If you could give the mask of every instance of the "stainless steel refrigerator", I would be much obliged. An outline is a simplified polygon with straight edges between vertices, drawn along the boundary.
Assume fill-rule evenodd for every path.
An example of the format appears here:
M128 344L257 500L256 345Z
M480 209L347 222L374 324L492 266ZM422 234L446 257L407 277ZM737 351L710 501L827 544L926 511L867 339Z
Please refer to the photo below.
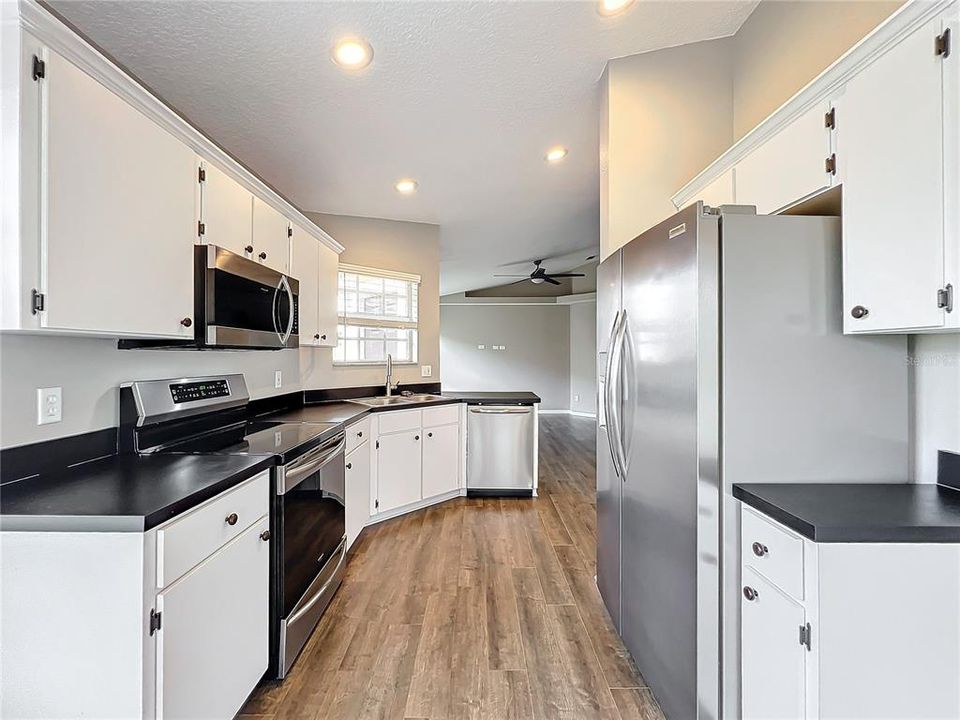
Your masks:
M697 203L641 235L601 262L598 273L598 539L597 583L613 621L668 718L675 720L739 718L739 516L730 486L739 482L904 482L908 477L908 398L906 338L894 336L842 336L841 249L839 218L755 215L752 208L725 207L721 213Z

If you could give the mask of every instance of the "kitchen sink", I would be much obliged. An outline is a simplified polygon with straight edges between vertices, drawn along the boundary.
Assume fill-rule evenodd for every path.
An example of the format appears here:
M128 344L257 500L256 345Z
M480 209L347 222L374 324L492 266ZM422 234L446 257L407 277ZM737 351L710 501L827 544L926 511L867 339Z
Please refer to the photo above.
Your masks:
M421 393L407 396L404 396L404 398L413 402L425 402L439 400L443 399L442 396L431 394Z
M385 396L381 397L376 397L355 399L351 401L353 402L366 405L372 407L380 407L385 406L410 404L410 402L407 398L400 396Z

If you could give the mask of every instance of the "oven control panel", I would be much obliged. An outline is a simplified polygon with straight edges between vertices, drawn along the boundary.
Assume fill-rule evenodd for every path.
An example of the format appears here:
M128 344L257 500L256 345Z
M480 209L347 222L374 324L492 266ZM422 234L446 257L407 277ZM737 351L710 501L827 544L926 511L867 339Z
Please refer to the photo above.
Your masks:
M210 380L173 384L169 386L173 401L176 404L229 396L230 390L226 379Z

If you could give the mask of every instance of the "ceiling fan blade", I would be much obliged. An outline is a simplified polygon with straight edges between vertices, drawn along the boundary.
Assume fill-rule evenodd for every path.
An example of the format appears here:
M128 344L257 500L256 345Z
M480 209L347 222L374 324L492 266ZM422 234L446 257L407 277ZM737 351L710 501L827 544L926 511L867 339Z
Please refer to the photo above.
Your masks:
M546 282L555 285L559 285L562 283L552 278L554 277L550 276L545 275L542 279Z
M493 277L501 277L506 278L510 277L519 278L529 278L529 275L513 274L494 274Z
M579 273L551 273L550 277L558 278L579 277L585 277L585 274Z

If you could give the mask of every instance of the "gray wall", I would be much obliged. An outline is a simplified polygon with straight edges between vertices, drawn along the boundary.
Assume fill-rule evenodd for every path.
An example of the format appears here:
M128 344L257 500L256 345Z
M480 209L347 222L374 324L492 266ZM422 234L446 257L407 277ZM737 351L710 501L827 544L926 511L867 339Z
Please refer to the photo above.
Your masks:
M570 306L570 410L578 412L596 414L596 395L597 391L596 372L596 302L577 303Z
M441 306L441 357L444 369L443 386L445 390L514 390L535 392L542 398L542 410L568 409L570 393L570 307L565 305L496 305L488 304L466 305L445 305ZM492 350L493 345L504 345L506 350ZM477 345L486 345L485 350L479 350Z

